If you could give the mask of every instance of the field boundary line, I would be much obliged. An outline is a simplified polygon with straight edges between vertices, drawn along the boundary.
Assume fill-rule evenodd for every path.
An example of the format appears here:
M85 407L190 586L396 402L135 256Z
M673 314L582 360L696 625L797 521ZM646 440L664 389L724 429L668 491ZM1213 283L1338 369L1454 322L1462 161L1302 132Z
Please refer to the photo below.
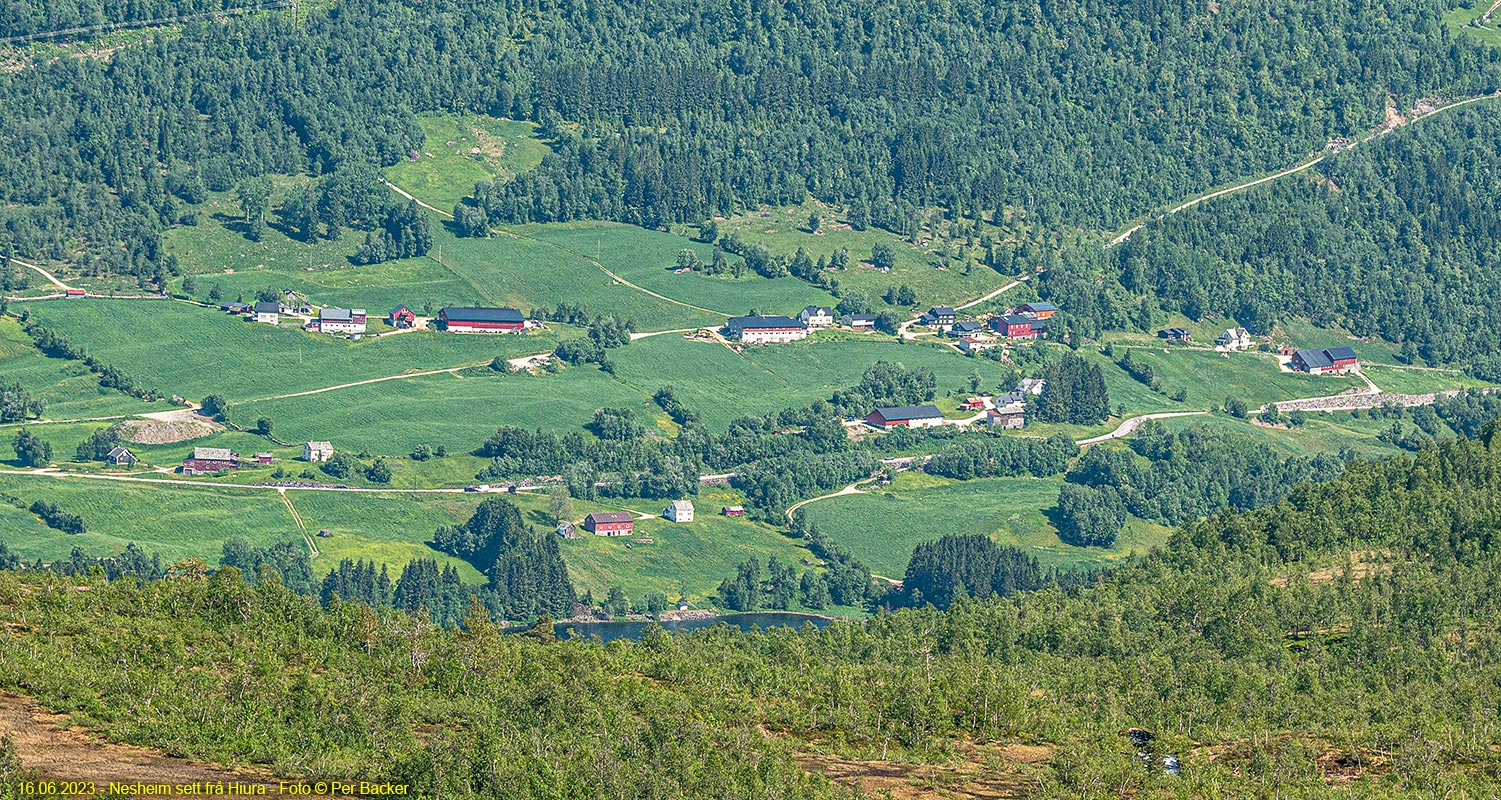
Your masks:
M314 541L307 531L307 527L297 510L287 495L285 488L278 488L278 495L298 527L310 551L310 556L315 558L321 555Z

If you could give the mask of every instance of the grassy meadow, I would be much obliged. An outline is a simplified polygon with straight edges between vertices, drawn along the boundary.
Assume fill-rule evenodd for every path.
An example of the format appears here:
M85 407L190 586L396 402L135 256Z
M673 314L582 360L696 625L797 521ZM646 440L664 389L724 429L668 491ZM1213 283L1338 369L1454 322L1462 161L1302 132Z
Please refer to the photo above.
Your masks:
M597 259L605 268L636 285L677 300L733 316L744 314L753 308L769 314L777 313L794 315L806 305L834 305L838 300L825 291L795 277L768 279L747 270L739 279L728 276L708 276L695 272L676 274L676 258L680 251L692 248L705 263L712 261L713 246L668 233L620 224L578 223L526 226L510 230L554 245L587 259ZM739 258L726 254L732 261Z
M790 256L802 247L815 261L842 248L849 250L850 267L836 274L842 288L863 291L874 300L888 288L905 284L915 290L919 307L939 304L958 304L979 298L1011 280L978 262L984 257L972 235L951 233L952 226L936 214L927 214L922 233L915 237L922 245L875 227L860 232L852 229L842 211L810 199L801 205L757 210L717 220L721 235L734 232L743 240L760 244L773 252ZM874 268L870 263L873 245L884 242L895 248L896 264L889 273ZM808 229L809 216L816 212L822 217L819 233ZM945 250L951 255L949 267L941 269L941 257ZM996 239L1000 232L988 224L983 227ZM695 226L680 226L683 232L696 232Z
M1063 544L1043 511L1055 505L1063 476L1044 478L996 478L961 482L909 471L898 475L892 485L860 494L842 496L809 504L802 509L807 519L833 540L856 554L876 573L900 580L915 546L948 534L985 534L1000 543L1021 547L1046 566L1094 565L1113 561L1165 541L1168 529L1132 518L1116 546L1109 550L1078 548Z
M536 136L534 123L471 114L423 116L417 120L426 138L416 157L389 167L384 171L390 181L429 205L448 211L473 192L473 185L482 180L508 180L518 174L535 169L551 149Z
M523 336L450 335L424 331L353 341L299 330L294 326L271 326L183 303L92 299L34 304L29 309L38 320L75 340L102 361L122 369L143 385L196 400L210 393L221 393L233 402L297 392L401 373L483 363L498 355L509 358L551 350L560 337L579 334L565 325ZM162 349L171 342L170 354Z
M92 374L82 362L45 357L36 347L17 319L0 317L0 381L15 382L44 401L43 419L68 419L138 413L164 409L163 404L151 404L100 386L98 375ZM31 304L28 308L39 308L43 304Z

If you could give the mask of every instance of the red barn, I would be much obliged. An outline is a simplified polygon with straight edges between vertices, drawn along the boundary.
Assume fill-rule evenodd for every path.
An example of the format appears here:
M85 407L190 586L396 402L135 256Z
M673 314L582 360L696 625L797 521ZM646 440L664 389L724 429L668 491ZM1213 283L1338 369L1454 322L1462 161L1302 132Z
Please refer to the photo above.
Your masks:
M239 456L226 448L196 447L191 455L184 459L181 469L183 475L212 475L222 470L235 469L239 466Z
M410 328L414 326L416 314L404 305L399 305L391 311L388 317L388 323L393 327L399 329Z
M1009 339L1026 338L1035 338L1041 336L1046 329L1047 324L1041 318L1019 314L1014 314L991 318L991 328L1001 335Z
M741 517L745 515L744 506L736 505L734 506L726 506L722 508L722 514L727 517Z
M519 310L512 308L445 307L441 309L438 316L440 329L451 332L484 333L522 333L526 328L526 320Z
M633 531L633 517L627 512L595 512L588 515L584 521L585 529L597 535L608 536L623 536L630 535Z
M866 417L867 423L884 431L903 426L918 428L939 426L943 421L942 414L936 406L929 404L918 406L877 408Z

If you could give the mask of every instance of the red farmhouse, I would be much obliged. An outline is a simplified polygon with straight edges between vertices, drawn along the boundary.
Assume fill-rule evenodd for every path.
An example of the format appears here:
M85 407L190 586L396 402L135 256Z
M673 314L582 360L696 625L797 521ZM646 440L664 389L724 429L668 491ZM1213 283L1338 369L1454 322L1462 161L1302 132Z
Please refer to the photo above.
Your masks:
M439 327L443 330L453 332L494 333L522 333L526 327L526 320L519 310L512 308L445 307L439 311Z
M415 320L415 313L403 305L399 305L392 310L388 318L389 324L393 327L399 329L404 329L413 327Z
M633 531L633 519L628 512L595 512L586 517L584 523L585 529L598 535L609 536L621 536L630 535Z
M1039 338L1046 332L1047 323L1041 318L1019 314L1013 314L996 317L991 320L991 328L1001 335L1009 339L1026 338Z

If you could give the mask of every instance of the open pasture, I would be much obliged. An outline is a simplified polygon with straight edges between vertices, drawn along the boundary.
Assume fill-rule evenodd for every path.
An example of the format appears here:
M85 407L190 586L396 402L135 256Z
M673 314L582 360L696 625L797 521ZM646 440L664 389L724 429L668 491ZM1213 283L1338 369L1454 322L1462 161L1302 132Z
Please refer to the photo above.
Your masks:
M1023 548L1046 566L1088 566L1111 562L1166 540L1166 529L1132 518L1114 549L1076 548L1062 543L1043 511L1054 506L1063 477L982 479L962 483L919 473L901 473L892 485L863 494L849 495L811 503L803 508L806 519L831 539L851 551L877 573L900 581L915 545L951 534L984 534L998 542Z
M514 231L558 246L588 259L596 259L606 268L630 282L676 300L731 315L742 315L754 308L764 313L794 315L806 305L834 305L838 301L828 292L790 275L770 280L747 270L737 279L727 275L713 277L694 272L675 274L677 254L691 248L705 264L712 261L713 246L672 234L619 224L578 223L570 224L525 226ZM725 254L733 263L739 256Z
M456 335L422 331L352 341L299 330L293 326L261 325L213 310L169 301L88 300L34 304L33 316L85 347L92 355L124 371L145 386L195 400L212 393L222 394L232 402L281 395L403 373L487 362L497 355L509 358L551 350L560 337L578 334L565 326L523 336Z
M426 138L416 156L387 168L386 175L394 183L429 205L449 211L463 198L472 194L474 185L481 180L508 179L535 168L551 149L535 135L535 124L474 114L425 115L417 120Z

